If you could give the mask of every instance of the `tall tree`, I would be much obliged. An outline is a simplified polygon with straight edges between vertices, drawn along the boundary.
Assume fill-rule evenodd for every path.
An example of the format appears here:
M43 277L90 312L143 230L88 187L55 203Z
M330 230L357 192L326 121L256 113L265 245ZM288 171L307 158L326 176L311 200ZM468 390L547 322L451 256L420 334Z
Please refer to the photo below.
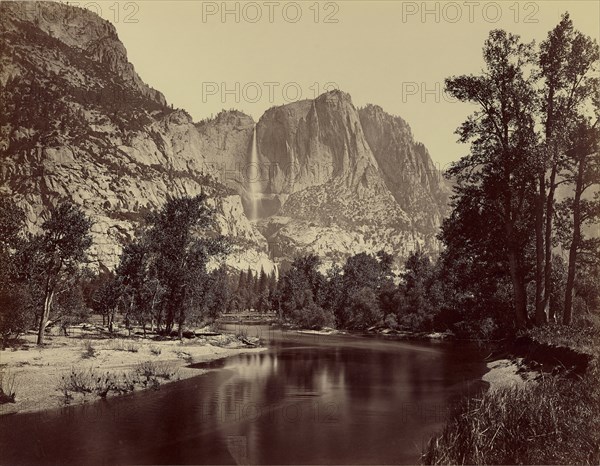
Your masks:
M0 334L2 346L10 339L25 331L31 320L28 311L31 304L31 297L26 286L22 286L18 262L19 254L24 242L25 212L8 196L0 195Z
M469 204L478 204L478 208L487 210L492 229L494 217L502 228L502 233L497 238L507 262L512 284L516 323L522 329L527 323L526 264L525 257L528 244L530 227L529 214L531 207L535 172L530 155L535 147L534 119L532 113L535 97L531 76L525 72L534 60L533 45L522 43L519 37L500 30L492 30L484 45L483 53L486 67L481 75L452 77L446 80L446 91L460 101L475 103L479 109L457 130L461 142L471 142L471 151L449 170L450 176L455 176L457 181L455 208L459 207L465 196L469 197ZM474 231L470 240L476 242L486 234Z
M41 233L31 239L31 250L32 269L36 280L40 285L43 301L39 322L37 344L42 345L44 341L44 333L50 317L54 298L59 287L65 283L69 277L74 275L80 265L86 258L86 252L92 242L89 232L92 224L79 207L69 202L62 202L50 209L49 218L42 224Z
M560 172L565 163L569 166L569 159L565 157L569 142L567 136L585 110L592 92L598 83L594 75L595 70L594 66L598 59L598 46L591 39L575 29L569 15L565 12L560 22L548 35L547 39L540 44L539 64L539 76L544 80L540 92L540 109L543 131L538 161L538 177L535 221L536 243L536 288L535 303L537 324L544 322L547 316L553 320L549 307L552 279L552 250L554 209L556 188L560 182Z
M202 194L191 198L187 197L171 199L158 212L151 215L148 220L147 240L154 258L157 276L164 290L165 297L163 301L166 333L170 333L176 323L178 327L178 333L181 338L187 315L191 307L198 305L198 300L191 299L195 285L205 290L205 280L208 276L207 265L211 257L226 253L228 249L226 241L221 237L213 237L208 234L207 227L212 223L212 210L206 205L206 196Z
M585 240L581 230L584 224L597 222L600 215L600 194L596 193L595 199L584 199L585 192L593 186L597 186L600 182L600 156L599 147L600 133L596 127L598 120L593 126L583 120L574 135L574 141L567 154L574 162L570 175L574 185L574 197L566 200L563 204L573 214L570 219L572 233L570 241L564 304L563 323L570 324L572 320L573 297L579 254L582 250L586 250L594 255L597 263L599 252L600 240L596 238Z

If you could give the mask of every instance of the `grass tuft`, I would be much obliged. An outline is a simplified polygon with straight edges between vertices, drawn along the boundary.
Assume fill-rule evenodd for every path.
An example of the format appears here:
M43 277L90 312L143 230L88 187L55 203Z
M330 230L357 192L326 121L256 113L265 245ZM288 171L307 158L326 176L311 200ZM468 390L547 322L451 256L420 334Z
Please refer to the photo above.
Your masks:
M139 352L140 346L139 344L130 340L116 339L111 341L109 345L109 349L116 351L122 351L135 353Z
M426 464L600 464L600 380L598 368L596 364L588 370L583 378L571 379L545 374L541 375L535 383L522 386L489 390L478 398L465 400L456 407L441 434L431 439L422 456L422 462Z
M95 347L94 347L92 342L88 339L84 344L84 351L82 357L85 359L90 359L95 357L97 352Z
M0 404L11 403L15 403L16 395L15 387L16 385L16 375L7 370L0 370Z

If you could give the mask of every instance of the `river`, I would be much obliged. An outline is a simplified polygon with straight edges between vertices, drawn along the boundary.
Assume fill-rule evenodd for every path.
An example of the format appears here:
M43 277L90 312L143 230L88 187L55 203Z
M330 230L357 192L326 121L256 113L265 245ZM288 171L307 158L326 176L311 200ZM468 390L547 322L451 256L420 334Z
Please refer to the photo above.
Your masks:
M482 390L481 375L487 371L482 355L476 348L458 342L411 342L380 338L344 335L332 336L313 335L273 330L265 326L251 326L245 328L250 336L258 335L269 343L269 349L261 353L244 354L196 366L211 369L207 374L162 386L160 390L140 392L93 403L36 413L0 417L0 461L4 464L149 464L397 464L418 462L420 452L432 434L442 428L449 405L460 396Z

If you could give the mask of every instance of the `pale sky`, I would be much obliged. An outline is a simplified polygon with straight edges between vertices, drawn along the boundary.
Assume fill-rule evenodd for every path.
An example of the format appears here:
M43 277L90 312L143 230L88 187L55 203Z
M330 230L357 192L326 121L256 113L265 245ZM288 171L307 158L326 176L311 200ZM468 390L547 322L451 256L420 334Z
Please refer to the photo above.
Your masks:
M80 6L93 8L114 24L133 64L143 80L164 93L169 103L187 110L197 122L222 110L236 108L258 119L267 108L302 98L312 98L324 91L329 82L351 95L355 105L378 104L389 113L401 116L410 124L416 139L424 143L441 169L465 153L469 148L457 143L454 131L472 110L469 105L447 101L442 92L444 79L451 75L477 73L482 67L481 49L490 29L501 28L519 34L525 39L540 42L559 21L562 13L568 9L577 29L600 40L600 1L474 1L470 2L356 1L319 2L311 1L205 2L192 0L119 2L112 0L105 2L79 2ZM224 5L229 12L223 17Z

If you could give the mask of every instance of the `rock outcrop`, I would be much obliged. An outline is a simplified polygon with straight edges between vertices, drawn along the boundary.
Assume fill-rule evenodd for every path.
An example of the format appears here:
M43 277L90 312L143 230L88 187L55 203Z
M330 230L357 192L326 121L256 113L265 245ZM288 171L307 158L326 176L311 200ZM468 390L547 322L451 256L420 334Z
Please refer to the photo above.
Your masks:
M275 221L262 221L261 228L271 244L281 243L280 250L314 252L336 260L351 253L384 249L402 259L418 246L434 252L439 248L435 236L446 209L448 190L424 146L414 141L410 128L401 118L388 115L379 107L371 106L358 110L354 106L349 95L340 91L331 91L316 98L273 108L266 112L257 124L258 152L263 174L261 186L264 199L278 199L277 210L280 217ZM274 214L272 206L267 205L262 208L264 216ZM282 223L281 216L289 219Z
M108 21L102 19L94 12L88 9L51 1L4 1L0 7L4 28L12 22L14 27L14 20L34 25L43 32L69 46L80 49L86 57L102 65L118 76L128 85L146 97L162 105L166 105L166 100L163 94L144 83L128 60L126 48L119 39L115 27Z

